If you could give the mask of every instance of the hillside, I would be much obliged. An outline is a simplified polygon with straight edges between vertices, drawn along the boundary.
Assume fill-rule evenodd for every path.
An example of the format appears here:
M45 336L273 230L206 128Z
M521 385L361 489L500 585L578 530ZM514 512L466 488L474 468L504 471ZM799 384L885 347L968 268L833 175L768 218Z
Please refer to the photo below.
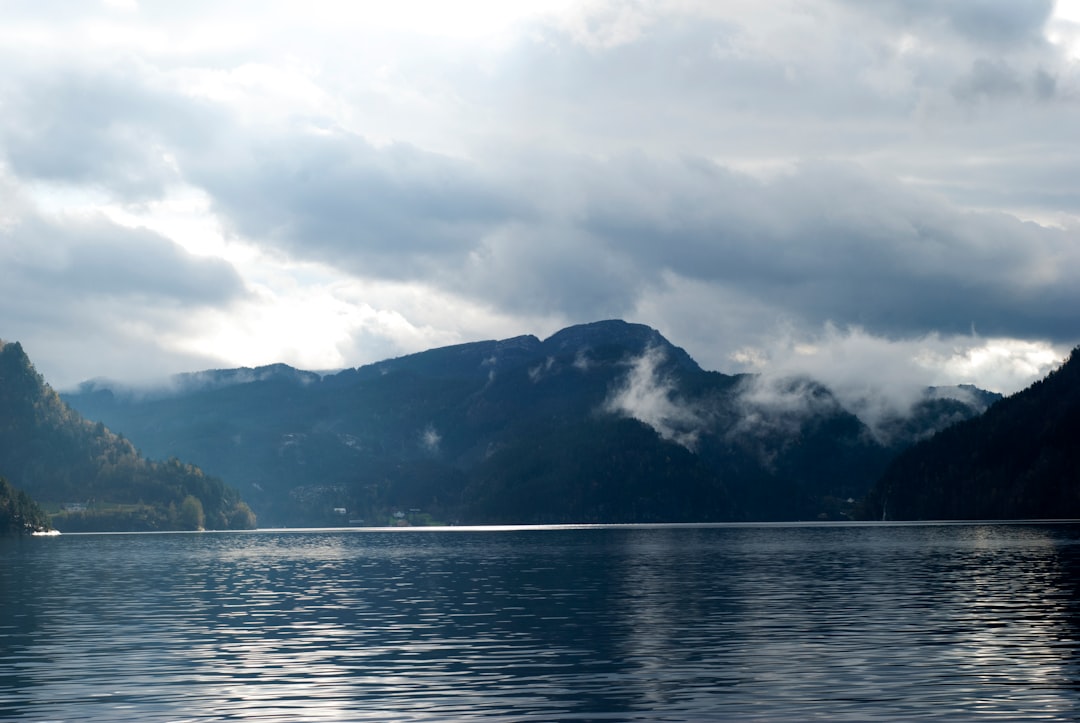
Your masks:
M0 477L0 535L11 534L22 534L49 530L52 526L47 515L24 491L13 488L5 478Z
M875 519L963 519L1080 518L1080 348L1057 370L1030 387L993 405L984 415L956 425L900 454L889 466L868 499L866 514Z
M59 530L151 530L156 529L241 528L254 526L254 517L235 491L194 466L173 458L163 462L149 461L140 455L130 441L111 432L104 424L87 421L71 408L42 380L19 343L0 343L0 474L54 514L53 523Z
M789 380L785 389L766 389L759 379L702 370L687 353L647 326L606 320L565 329L544 340L529 336L445 347L319 377L281 365L185 375L167 389L138 392L95 381L64 397L85 415L122 431L151 456L182 456L239 487L265 524L386 524L397 511L415 522L618 522L841 518L868 490L899 446L981 408L954 400L926 398L886 442L838 403L828 390L808 380Z

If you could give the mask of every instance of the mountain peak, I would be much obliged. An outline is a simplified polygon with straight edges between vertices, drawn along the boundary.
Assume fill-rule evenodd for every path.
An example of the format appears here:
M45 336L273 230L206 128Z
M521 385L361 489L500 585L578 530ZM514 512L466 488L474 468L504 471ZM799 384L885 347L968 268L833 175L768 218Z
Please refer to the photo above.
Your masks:
M23 359L29 362L29 359L21 345L18 341L11 342L0 339L0 354L2 354Z
M13 394L21 399L28 399L44 393L46 385L43 378L36 371L31 361L19 342L0 342L0 391L0 400L6 399L10 400Z
M625 341L629 340L650 341L664 338L658 331L646 325L615 319L610 319L569 326L560 330L544 340L543 344L564 347L590 343L608 343L612 341Z
M673 362L681 368L697 370L701 369L685 350L672 344L658 331L646 325L613 319L571 326L555 333L543 342L543 346L553 354L567 354L615 347L639 355L652 348L660 348L666 351Z

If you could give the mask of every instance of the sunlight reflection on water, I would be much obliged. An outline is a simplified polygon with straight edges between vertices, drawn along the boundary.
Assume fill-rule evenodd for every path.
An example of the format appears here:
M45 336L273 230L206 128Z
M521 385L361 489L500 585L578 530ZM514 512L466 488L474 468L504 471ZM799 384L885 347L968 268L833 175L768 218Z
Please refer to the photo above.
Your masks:
M1069 525L765 525L410 531L293 531L176 535L77 535L0 541L0 720L442 720L478 717L524 720L879 719L1005 717L1075 719L1078 706L1077 593L1080 576L1080 527Z

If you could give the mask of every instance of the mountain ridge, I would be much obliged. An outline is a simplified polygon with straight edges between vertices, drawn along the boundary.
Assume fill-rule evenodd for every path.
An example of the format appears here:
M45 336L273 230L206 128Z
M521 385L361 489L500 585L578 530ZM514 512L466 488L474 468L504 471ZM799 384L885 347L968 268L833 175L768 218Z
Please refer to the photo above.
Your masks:
M706 371L655 329L615 319L567 327L542 340L530 335L442 347L320 376L273 364L260 374L220 370L208 376L215 384L154 399L110 394L101 385L65 396L81 412L121 430L151 455L180 455L238 486L262 518L273 524L332 524L341 508L350 519L392 521L392 512L416 508L447 522L605 522L844 518L897 450L881 442L822 385L813 386L813 404L803 409L757 403L746 394L757 377ZM980 410L959 404L929 410L916 428L899 431L904 440L933 428L944 411L971 415Z

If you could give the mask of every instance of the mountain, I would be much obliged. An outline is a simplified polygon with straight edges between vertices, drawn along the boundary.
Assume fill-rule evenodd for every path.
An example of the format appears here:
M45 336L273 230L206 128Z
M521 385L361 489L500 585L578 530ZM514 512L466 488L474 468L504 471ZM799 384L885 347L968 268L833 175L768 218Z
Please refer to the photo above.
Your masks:
M1001 399L1003 395L965 384L948 387L928 387L907 413L888 415L877 423L878 437L887 440L898 440L902 446L929 438L944 428L973 417L972 410L981 413Z
M544 340L529 336L444 347L322 376L282 366L203 372L176 380L168 390L137 392L96 380L64 398L83 414L122 431L151 456L182 456L239 487L264 523L294 525L331 524L362 519L368 525L397 520L453 522L621 522L841 518L864 495L898 448L942 425L956 412L970 416L982 410L975 404L924 399L922 416L910 430L899 423L893 439L884 440L837 401L829 390L809 380L788 380L779 388L753 376L705 371L684 351L647 326L614 320L569 327Z
M61 531L92 530L196 529L205 526L219 529L254 527L254 517L235 491L196 467L173 458L163 462L152 462L138 454L131 442L111 432L104 424L87 421L63 402L36 371L19 343L0 343L0 474L11 480L28 495L55 513L51 521Z
M969 519L1080 518L1080 347L1061 367L1030 387L994 404L981 416L957 424L897 455L867 499L866 515L874 519Z

